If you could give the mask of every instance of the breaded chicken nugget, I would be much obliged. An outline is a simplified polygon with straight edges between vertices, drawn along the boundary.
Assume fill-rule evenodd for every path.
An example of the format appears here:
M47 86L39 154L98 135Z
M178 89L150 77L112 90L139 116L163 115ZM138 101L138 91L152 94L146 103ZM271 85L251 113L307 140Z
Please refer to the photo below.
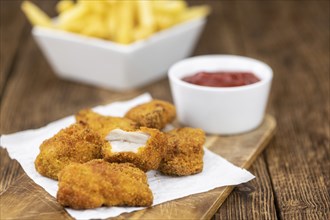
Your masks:
M59 174L59 188L57 194L57 200L61 205L70 207L74 209L81 209L96 208L102 206L151 206L153 202L153 195L148 185L146 175L143 171L128 163L123 163L119 164L115 163L109 163L102 160L93 160L84 164L71 164L65 167Z
M127 118L118 117L106 116L101 115L89 109L85 109L87 110L82 110L75 115L75 117L77 121L81 121L87 124L90 128L94 130L98 133L104 138L106 137L111 130L118 128L128 130L134 130L138 128L136 122L133 121Z
M189 175L201 172L203 168L203 156L204 152L203 149L203 145L205 141L205 135L203 131L204 130L191 128L185 127L187 128L178 128L171 131L167 133L167 152L160 165L158 170L165 174L169 175L182 176Z
M165 152L166 142L164 133L163 133L156 129L142 127L138 130L133 132L129 132L122 130L118 129L112 130L106 138L110 143L111 146L103 146L102 152L104 159L110 162L117 162L122 163L127 162L132 163L144 171L153 170L157 169L163 157Z
M93 159L102 158L101 152L102 146L109 146L109 143L101 138L102 137L82 123L75 123L68 127L59 131L56 135L51 138L46 140L41 144L40 148L40 152L35 161L35 167L38 172L42 175L53 179L57 179L57 176L60 170L61 170L71 162L84 163Z
M164 101L158 100L153 100L153 101L139 105L133 108L126 113L125 117L130 119L138 123L139 127L140 126L159 129L159 130L163 129L166 125L166 124L171 122L175 119L176 115L176 111L174 106L170 103Z

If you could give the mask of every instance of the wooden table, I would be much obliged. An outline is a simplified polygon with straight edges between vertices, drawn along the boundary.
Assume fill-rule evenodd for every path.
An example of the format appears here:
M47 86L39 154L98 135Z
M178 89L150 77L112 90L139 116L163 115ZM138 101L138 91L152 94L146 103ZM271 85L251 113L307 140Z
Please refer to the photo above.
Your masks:
M257 176L253 181L237 186L214 216L215 219L330 219L330 198L329 194L330 184L330 151L329 142L330 138L329 117L330 106L329 97L329 1L271 1L267 2L251 1L208 1L213 10L196 49L193 55L208 54L235 54L247 56L263 60L274 69L274 79L269 104L267 111L277 119L277 134L266 149L258 158L249 170ZM19 8L20 1L1 0L1 78L0 83L1 105L1 134L9 133L43 126L50 122L74 113L83 108L109 103L113 101L131 98L148 91L156 98L172 101L168 80L164 79L140 89L120 93L62 80L56 77L31 36L31 28ZM22 177L23 172L18 163L10 159L5 149L1 148L1 171L0 192L2 193ZM55 1L40 1L36 3L53 16Z

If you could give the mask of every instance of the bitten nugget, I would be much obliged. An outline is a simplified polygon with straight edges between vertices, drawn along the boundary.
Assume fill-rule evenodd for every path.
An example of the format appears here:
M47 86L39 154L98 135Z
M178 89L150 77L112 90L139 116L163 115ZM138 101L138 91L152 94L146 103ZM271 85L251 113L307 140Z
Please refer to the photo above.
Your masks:
M153 170L157 169L163 157L165 152L166 142L164 133L163 133L156 129L141 127L140 129L133 132L128 132L123 130L117 129L110 132L106 139L109 141L111 146L103 146L102 152L104 159L110 162L117 162L122 163L127 162L132 163L144 171Z
M102 158L101 151L102 146L107 146L110 144L108 142L102 139L99 135L82 123L75 123L68 127L59 131L56 135L51 138L46 140L41 144L40 148L40 152L35 161L35 167L38 172L42 175L53 179L57 179L58 172L72 162L83 163L95 159Z
M77 121L81 121L85 123L91 128L101 135L104 139L106 137L111 130L118 128L126 130L135 130L137 127L137 123L127 118L118 117L106 116L101 115L89 109L85 109L87 110L82 110L75 115Z
M130 119L138 123L139 126L147 127L151 128L162 129L166 126L166 124L171 122L175 119L176 115L176 111L174 106L170 103L164 101L158 100L153 100L153 101L139 105L133 108L126 113L125 117Z
M167 152L164 158L160 164L159 169L162 173L169 175L182 176L189 175L201 172L203 168L203 156L204 152L203 149L203 145L205 141L205 135L202 129L187 128L178 128L171 131L167 134L167 142L168 140L167 148Z
M153 202L153 195L147 183L147 177L145 173L131 164L127 163L118 164L116 163L109 163L102 160L93 160L84 164L71 164L62 170L59 175L59 188L57 194L57 200L61 205L70 207L74 209L81 209L96 208L102 206L151 206Z

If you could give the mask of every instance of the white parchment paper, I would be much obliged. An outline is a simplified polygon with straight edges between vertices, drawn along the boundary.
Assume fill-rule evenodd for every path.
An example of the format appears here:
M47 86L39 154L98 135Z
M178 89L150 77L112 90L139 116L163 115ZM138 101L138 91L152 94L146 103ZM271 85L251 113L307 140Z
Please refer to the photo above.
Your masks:
M208 191L218 187L229 185L235 185L246 182L254 178L252 174L245 170L233 165L223 158L205 149L204 162L204 167L202 172L198 174L184 177L175 177L165 176L155 171L151 171L147 172L149 185L153 193L154 197L153 205L155 205L168 201L194 194ZM58 189L57 181L42 176L35 170L34 161L39 152L39 146L44 140L53 136L61 129L66 127L75 122L73 115L51 123L44 127L38 129L19 132L7 135L2 135L0 140L1 146L6 148L11 158L17 160L30 178L43 188L51 195L55 197ZM142 209L144 207L104 207L100 208L80 211L66 208L67 212L73 217L79 219L90 219L114 217L126 212L130 212ZM137 105L152 100L150 94L144 94L131 100L123 102L117 102L107 105L92 108L97 112L104 115L118 116L122 116L131 108Z

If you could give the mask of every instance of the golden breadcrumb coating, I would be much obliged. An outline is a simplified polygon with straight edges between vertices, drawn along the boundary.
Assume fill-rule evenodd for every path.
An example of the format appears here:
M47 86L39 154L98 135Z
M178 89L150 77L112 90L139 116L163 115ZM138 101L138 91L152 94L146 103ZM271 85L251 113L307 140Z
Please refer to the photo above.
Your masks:
M101 160L93 160L83 164L71 164L62 170L59 175L59 188L57 194L57 200L61 205L70 207L74 209L83 209L96 208L102 206L151 206L153 202L153 195L147 183L147 176L143 171L128 163L123 163L119 164L115 163L111 163Z
M114 162L123 163L128 162L133 164L144 171L153 170L157 169L163 157L166 150L166 143L165 134L156 129L141 127L140 130L135 131L140 131L149 134L150 136L145 145L140 147L137 153L131 152L130 151L124 152L112 152L111 148L111 144L103 147L102 150L102 154L105 160L110 162Z
M127 118L120 117L104 116L97 113L89 109L85 109L78 112L75 116L75 117L77 121L81 121L87 124L90 128L94 130L98 133L104 138L106 137L111 130L118 128L126 130L135 130L137 127L137 123Z
M59 131L56 135L51 138L46 140L41 144L40 148L40 152L35 161L35 167L38 172L42 175L53 179L57 179L58 172L72 162L83 163L95 159L102 158L101 151L102 146L109 146L109 143L101 138L97 133L88 128L85 124L81 123L75 123L68 127Z
M187 128L178 128L171 131L167 133L167 152L165 156L160 164L159 169L162 173L169 175L182 176L189 175L201 172L203 168L203 156L204 152L203 149L203 145L205 141L205 135L203 131L204 130L191 128L185 127Z
M171 122L175 119L176 115L176 111L174 106L172 104L165 101L157 100L153 100L153 101L139 105L131 109L126 113L125 117L130 119L138 123L139 127L140 126L159 129L159 130L163 129L166 125L166 124Z

